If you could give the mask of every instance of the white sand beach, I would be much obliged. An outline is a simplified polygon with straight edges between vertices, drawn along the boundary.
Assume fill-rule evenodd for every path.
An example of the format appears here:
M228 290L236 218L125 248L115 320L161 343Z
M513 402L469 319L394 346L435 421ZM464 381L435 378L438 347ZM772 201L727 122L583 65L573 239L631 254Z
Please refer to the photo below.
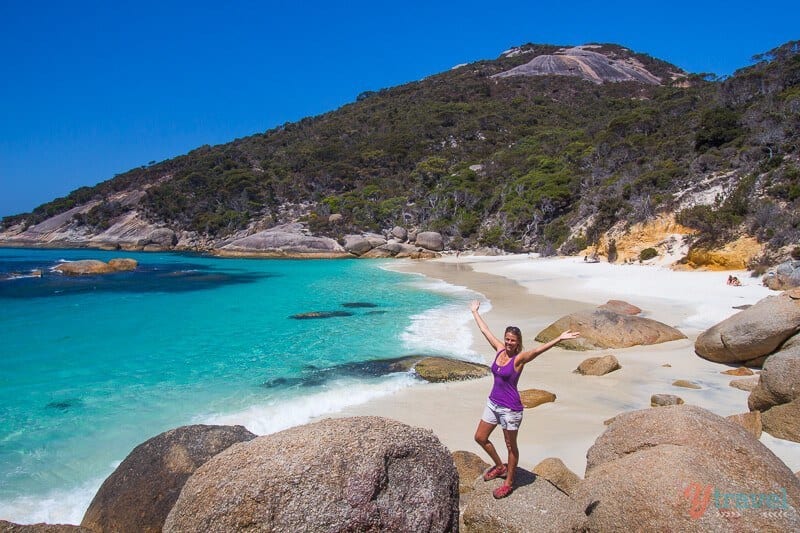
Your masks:
M527 410L519 435L520 466L529 469L547 457L557 457L583 477L587 450L605 429L603 421L623 411L650 408L650 395L667 392L722 416L747 412L748 393L728 385L736 377L720 373L732 367L706 361L694 354L694 341L701 332L738 311L734 307L752 304L773 293L746 272L731 272L743 282L739 288L725 284L729 272L679 272L652 265L612 265L605 263L586 263L580 258L533 258L526 256L481 257L461 256L422 262L399 262L391 268L418 273L479 292L491 304L480 308L489 326L500 336L507 325L520 326L526 346L532 346L539 331L563 315L602 304L611 299L622 299L643 309L642 315L680 329L689 339L648 346L578 353L555 347L527 365L519 383L520 389L536 388L556 393L557 401ZM472 437L491 386L491 377L466 382L420 385L346 409L336 416L375 415L393 418L411 425L431 429L451 451L466 450L485 456ZM583 376L572 372L585 358L614 353L623 368L603 377ZM760 440L793 470L800 471L800 444L771 437L765 432ZM494 352L472 323L473 348L489 365ZM703 387L699 391L671 385L677 379L691 380ZM491 438L505 458L501 432L496 430Z

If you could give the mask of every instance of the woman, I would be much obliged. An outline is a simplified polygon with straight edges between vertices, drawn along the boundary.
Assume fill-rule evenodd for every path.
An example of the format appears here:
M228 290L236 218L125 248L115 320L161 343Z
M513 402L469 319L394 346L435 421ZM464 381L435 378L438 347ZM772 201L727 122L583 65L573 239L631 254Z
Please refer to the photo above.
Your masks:
M487 401L487 405L482 416L475 434L475 440L488 454L494 462L494 466L487 471L483 476L486 481L500 477L505 479L505 483L493 491L494 497L499 499L508 496L513 490L515 469L518 463L517 433L522 420L523 408L517 386L518 381L525 364L529 362L555 345L562 340L577 338L581 334L568 330L563 332L556 338L532 350L522 352L522 334L518 327L512 326L506 327L503 342L493 335L479 313L480 301L472 301L471 306L472 314L480 330L496 352L491 369L494 376L494 385ZM502 427L508 452L508 464L504 465L488 437L499 423Z

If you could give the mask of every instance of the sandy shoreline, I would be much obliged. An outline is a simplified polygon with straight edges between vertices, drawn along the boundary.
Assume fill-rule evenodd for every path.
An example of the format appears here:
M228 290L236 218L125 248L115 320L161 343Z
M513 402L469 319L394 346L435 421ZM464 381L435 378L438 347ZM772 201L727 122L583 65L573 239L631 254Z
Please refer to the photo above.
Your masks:
M519 437L522 468L530 468L546 457L560 457L569 468L583 476L587 450L605 429L603 421L623 411L648 408L652 393L669 393L723 416L747 411L747 393L729 386L730 381L737 378L719 373L729 367L703 360L694 354L693 343L699 333L737 311L734 306L752 304L772 293L744 272L736 273L743 282L742 288L725 285L728 272L675 272L656 266L587 264L575 258L533 259L526 256L483 258L465 256L431 261L398 263L393 269L417 273L470 289L483 295L492 304L481 308L488 325L499 335L508 324L520 327L528 347L537 333L562 315L601 304L610 299L623 299L643 309L643 316L677 327L690 338L654 346L587 352L571 352L555 347L529 365L520 379L520 389L537 388L555 392L558 401L526 411ZM491 385L491 377L468 382L420 385L343 410L335 416L377 415L393 418L414 426L431 429L449 449L471 451L484 456L472 437ZM613 353L619 360L623 369L602 377L581 376L572 372L584 358ZM776 439L765 433L760 439L794 471L800 470L800 444ZM472 324L473 349L489 363L493 352L476 327ZM689 379L703 386L699 391L672 386L676 379ZM491 439L502 448L502 434L496 430Z

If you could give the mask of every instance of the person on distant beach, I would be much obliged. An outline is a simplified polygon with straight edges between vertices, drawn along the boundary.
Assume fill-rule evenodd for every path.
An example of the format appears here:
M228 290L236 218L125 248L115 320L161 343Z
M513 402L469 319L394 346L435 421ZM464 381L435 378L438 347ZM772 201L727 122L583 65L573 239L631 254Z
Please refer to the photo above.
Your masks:
M507 327L502 341L494 336L479 313L480 301L472 301L471 312L481 332L496 352L491 368L494 379L494 384L474 437L476 442L488 453L495 465L483 475L485 481L497 478L505 478L505 483L493 491L493 496L498 499L506 497L513 492L515 470L519 460L519 454L517 444L517 435L522 419L524 409L517 386L524 365L554 346L560 341L577 338L581 333L568 330L563 332L556 338L532 350L522 351L522 335L520 329L514 326ZM499 423L502 427L508 452L508 464L503 464L489 436Z

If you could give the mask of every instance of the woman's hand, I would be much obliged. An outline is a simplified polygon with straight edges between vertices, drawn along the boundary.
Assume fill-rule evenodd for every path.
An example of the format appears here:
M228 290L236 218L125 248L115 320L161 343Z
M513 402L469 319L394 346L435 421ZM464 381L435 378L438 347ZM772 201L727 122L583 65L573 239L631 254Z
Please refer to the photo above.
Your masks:
M470 304L470 308L472 312L478 312L480 305L480 301L476 300L473 300Z
M574 339L580 336L580 333L576 331L566 330L559 335L559 341L563 340L567 340Z

